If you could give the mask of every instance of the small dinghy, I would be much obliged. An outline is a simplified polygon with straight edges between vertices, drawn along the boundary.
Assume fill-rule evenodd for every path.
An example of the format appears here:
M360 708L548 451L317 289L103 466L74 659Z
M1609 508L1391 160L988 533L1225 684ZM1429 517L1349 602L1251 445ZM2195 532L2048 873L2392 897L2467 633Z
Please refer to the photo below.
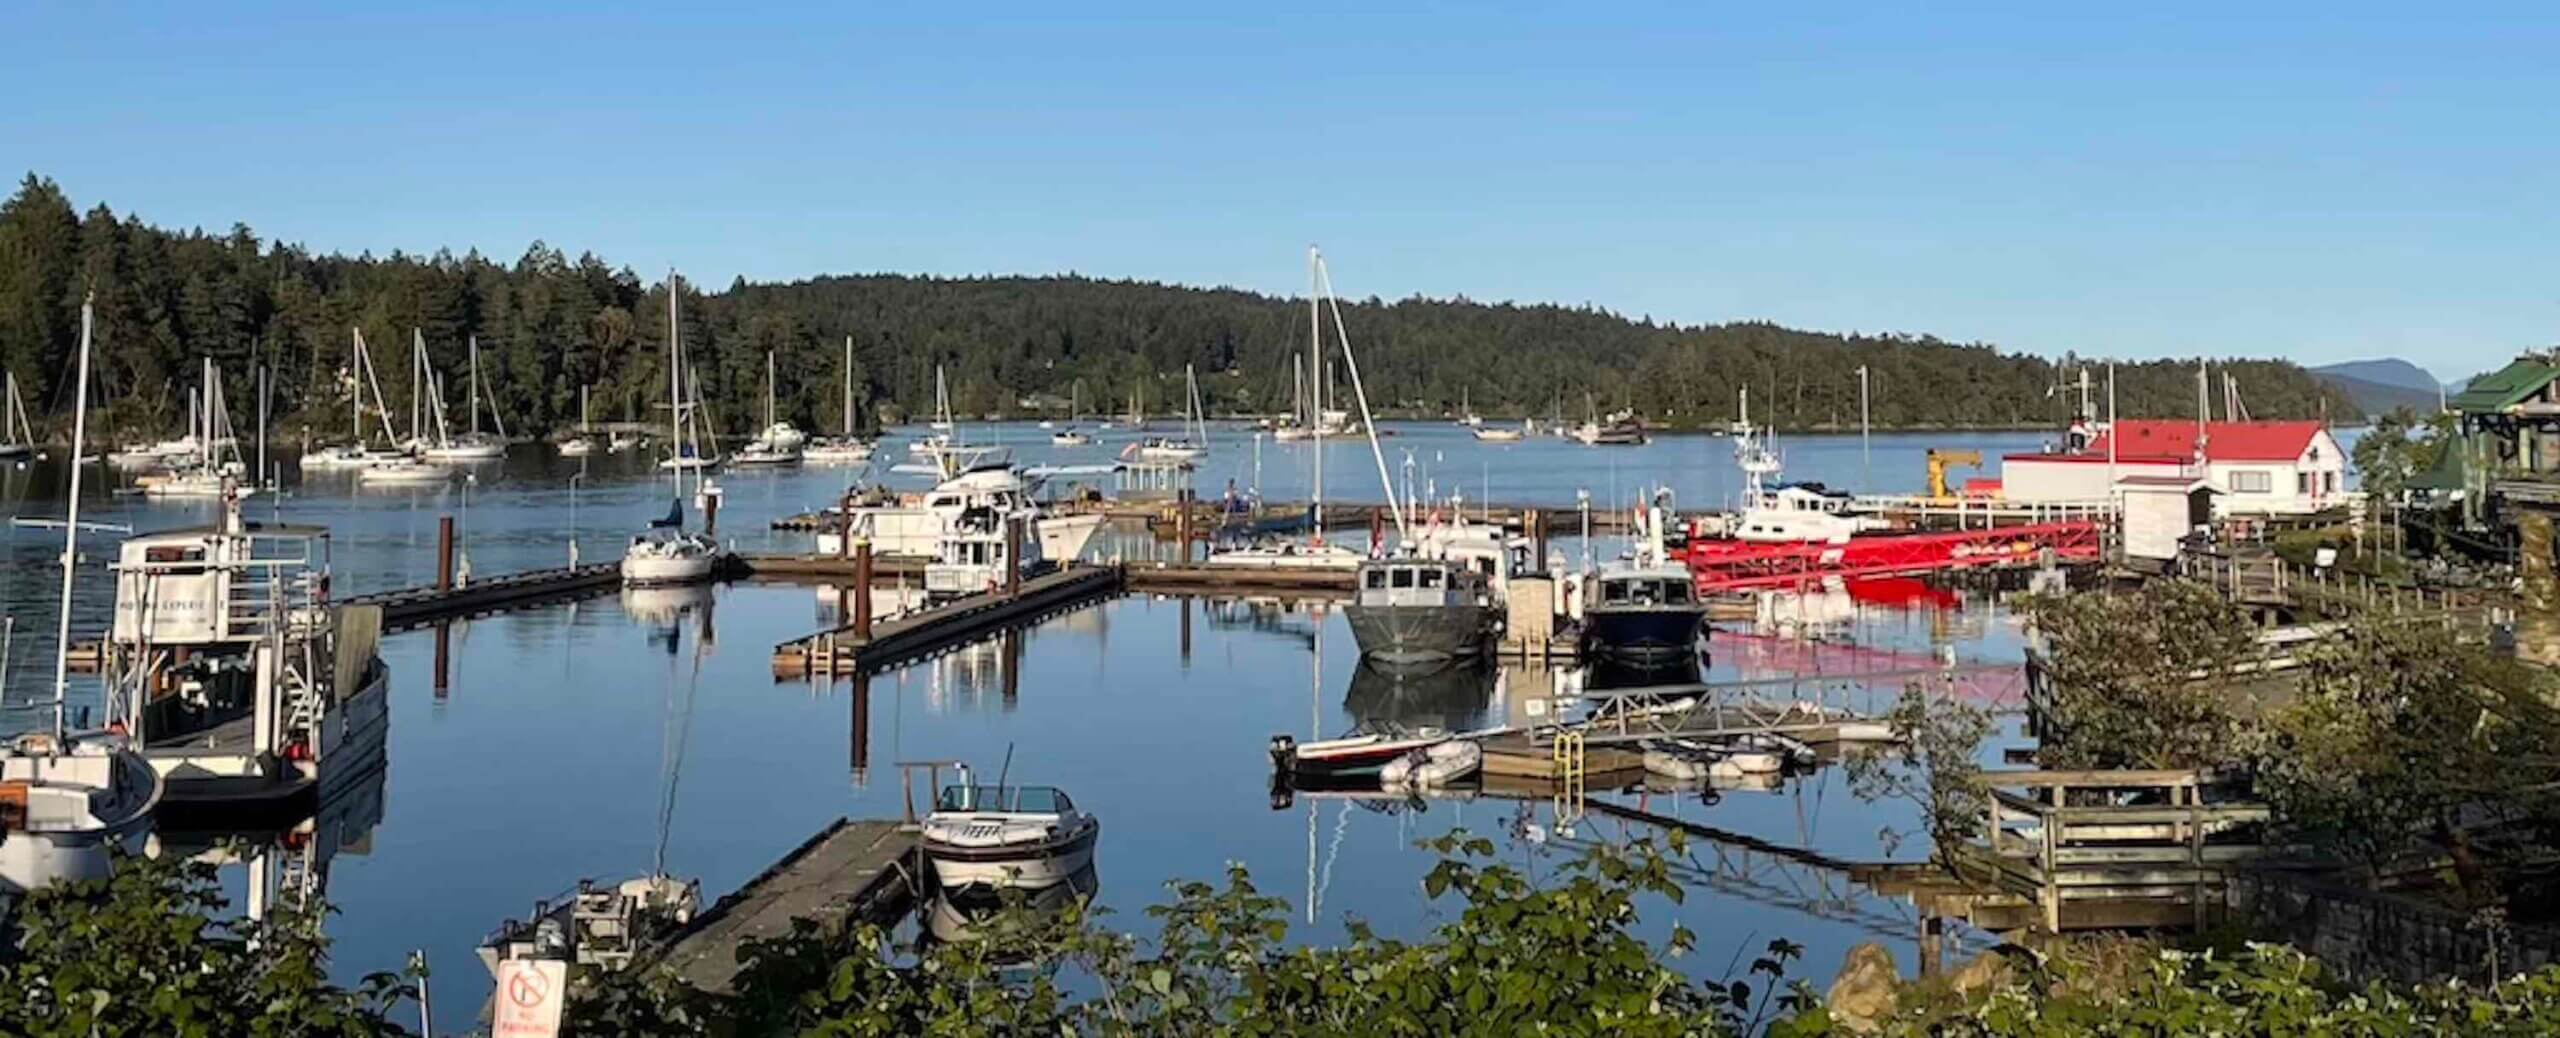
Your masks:
M1785 759L1780 753L1689 739L1664 739L1647 742L1644 747L1643 765L1648 772L1682 782L1778 774L1785 768Z
M942 790L922 827L922 847L943 889L960 890L977 887L1047 888L1090 868L1100 826L1098 819L1079 810L1064 792L1050 786L970 785L964 771L961 783Z
M1302 788L1315 784L1368 778L1408 754L1429 749L1450 740L1449 732L1435 727L1423 727L1402 731L1378 731L1301 744L1286 734L1273 736L1269 748L1276 772Z
M1422 790L1445 786L1475 773L1482 764L1483 754L1480 745L1472 741L1451 739L1421 749L1410 751L1381 767L1379 777L1381 787L1390 790Z

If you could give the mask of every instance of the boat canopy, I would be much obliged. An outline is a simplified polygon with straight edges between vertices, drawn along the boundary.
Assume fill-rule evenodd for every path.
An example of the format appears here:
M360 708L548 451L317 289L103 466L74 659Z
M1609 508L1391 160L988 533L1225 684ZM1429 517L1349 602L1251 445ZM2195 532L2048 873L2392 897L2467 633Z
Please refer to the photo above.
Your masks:
M1072 802L1064 792L1053 787L1032 786L953 785L941 789L934 810L949 812L980 811L996 811L1016 813L1059 814L1075 810Z

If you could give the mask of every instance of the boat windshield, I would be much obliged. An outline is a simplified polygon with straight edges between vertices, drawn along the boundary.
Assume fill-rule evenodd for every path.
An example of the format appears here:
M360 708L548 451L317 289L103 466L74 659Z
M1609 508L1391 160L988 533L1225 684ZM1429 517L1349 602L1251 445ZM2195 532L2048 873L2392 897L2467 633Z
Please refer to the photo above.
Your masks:
M936 801L936 811L998 811L1023 813L1056 814L1073 810L1072 801L1060 790L1050 787L984 786L955 786L944 787Z

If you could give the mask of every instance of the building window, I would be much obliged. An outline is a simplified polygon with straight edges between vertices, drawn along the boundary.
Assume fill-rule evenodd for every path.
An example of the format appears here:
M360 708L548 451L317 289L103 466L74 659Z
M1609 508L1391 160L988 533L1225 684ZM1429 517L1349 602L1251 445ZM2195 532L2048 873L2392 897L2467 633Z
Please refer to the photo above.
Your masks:
M2272 492L2272 481L2270 473L2262 470L2243 470L2233 472L2231 476L2231 490L2236 493L2257 493L2262 494Z
M2297 473L2297 495L2308 496L2314 492L2314 474L2306 472Z
M2339 472L2331 471L2322 474L2324 493L2336 493L2338 489Z

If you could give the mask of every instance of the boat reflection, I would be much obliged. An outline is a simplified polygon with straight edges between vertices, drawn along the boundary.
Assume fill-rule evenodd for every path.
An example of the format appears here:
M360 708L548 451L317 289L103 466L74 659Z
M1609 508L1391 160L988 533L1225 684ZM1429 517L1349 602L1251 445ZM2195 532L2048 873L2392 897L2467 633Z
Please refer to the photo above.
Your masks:
M307 817L282 825L256 828L190 829L163 827L149 840L147 853L156 858L179 857L217 866L242 865L246 872L244 914L252 921L264 920L277 911L301 911L326 895L329 869L339 854L369 855L373 831L384 819L387 768L377 766L367 775L338 788Z
M1354 667L1352 679L1344 699L1344 710L1360 728L1371 730L1435 728L1455 732L1481 728L1497 722L1489 718L1500 668L1474 661L1423 668L1399 668L1364 660Z
M1071 908L1090 902L1099 890L1098 870L1089 859L1085 866L1056 883L1040 887L993 887L975 884L961 889L939 887L918 907L922 945L927 946L985 941L991 960L1001 965L1024 965L1036 960L1047 943L1038 938L1064 919Z
M621 607L633 620L651 629L650 640L671 655L676 652L684 622L688 616L695 618L698 631L698 652L706 653L716 646L716 629L714 625L715 587L706 584L633 587L627 586L618 593Z

